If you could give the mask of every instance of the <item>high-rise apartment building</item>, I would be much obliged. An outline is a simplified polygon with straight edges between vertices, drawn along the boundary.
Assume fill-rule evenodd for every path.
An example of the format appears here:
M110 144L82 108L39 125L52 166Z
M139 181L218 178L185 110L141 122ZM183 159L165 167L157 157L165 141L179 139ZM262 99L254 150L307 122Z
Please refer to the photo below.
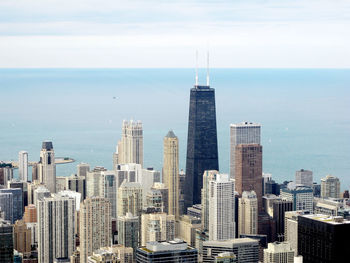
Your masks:
M231 124L230 127L230 174L231 178L235 178L235 174L236 146L240 144L260 144L261 132L261 125L256 123L246 122L241 122L243 123L235 124Z
M122 124L122 134L121 139L118 143L117 151L118 153L118 163L121 164L134 163L143 165L143 130L141 121L136 122L132 120L130 122L124 120Z
M19 153L18 170L18 174L21 181L23 181L27 182L28 180L28 152L24 151L20 151Z
M293 210L301 210L308 211L312 213L313 209L313 191L311 188L304 186L299 186L294 189L288 189L286 188L281 190L281 194L280 195L282 199L283 200L293 201Z
M256 194L254 191L244 191L241 198L239 200L239 224L238 228L239 234L237 235L246 234L258 234L258 202Z
M65 190L69 190L73 191L78 192L81 194L81 203L86 197L86 175L82 176L83 175L79 176L75 174L70 175L72 176L66 177L65 178ZM88 172L87 170L86 172Z
M179 144L178 139L175 135L173 131L169 131L165 137L163 143L164 143L163 166L163 182L169 191L168 196L168 213L175 216L177 219L179 216Z
M14 246L13 237L13 227L10 223L9 221L5 221L0 218L0 262L12 263L13 261Z
M168 197L169 191L167 187L162 183L157 182L155 183L154 183L151 189L153 191L159 191L161 195L162 203L162 211L166 213L168 213L168 202L169 198Z
M131 247L134 249L134 253L136 253L136 249L137 249L140 243L140 221L139 216L134 216L130 213L126 213L126 215L124 216L119 216L118 219L118 243L123 245L126 247Z
M327 177L321 179L321 198L339 198L340 196L340 182L338 178L334 176L330 175L325 176Z
M258 144L238 144L235 149L235 180L236 190L241 197L243 191L255 191L258 201L258 210L261 211L262 209L262 146Z
M209 231L209 201L210 197L209 196L209 192L210 182L216 179L216 175L220 173L219 172L215 170L205 170L203 174L203 186L201 192L201 214L202 230L205 231ZM188 212L190 211L189 209Z
M140 216L142 212L143 206L143 193L141 185L138 183L132 182L128 182L124 181L118 189L118 200L117 204L118 206L117 213L118 211L118 216L122 216L128 214L126 213L130 213L135 216Z
M25 223L36 223L37 221L37 210L35 206L36 205L31 204L27 206L26 205L24 214L23 219Z
M100 196L101 194L101 182L102 178L101 173L108 170L103 167L98 166L93 169L93 170L86 173L86 196L89 197L93 197Z
M280 243L281 242L276 242L272 243L269 243L267 249L264 249L264 263L294 263L294 250L293 250L288 242L284 242Z
M216 179L209 181L209 240L225 240L235 238L235 220L234 213L235 215L234 181L230 179L228 174L216 174L215 178Z
M189 117L188 127L187 148L185 194L185 209L195 204L201 204L201 190L203 186L203 174L205 170L219 170L217 138L216 116L215 97L215 90L209 86L209 82L207 85L200 85L196 84L191 90L190 94Z
M73 253L75 249L75 236L76 232L75 228L76 206L76 200L70 197L54 194L50 197L46 197L38 201L37 207L38 215L38 255L39 263L52 263L57 258L69 258Z
M23 220L19 220L15 222L14 227L14 249L21 253L26 254L30 254L31 252L31 229L27 228L26 224Z
M185 215L181 216L179 221L175 222L177 223L176 230L176 236L179 237L189 244L190 246L195 247L196 245L196 230L201 228L201 220L195 217L193 217L188 215Z
M295 184L298 185L303 185L308 187L312 187L313 185L313 172L308 170L300 169L302 170L296 171L295 176Z
M141 219L141 246L146 246L146 243L152 241L169 241L175 238L175 215L168 215L165 213L151 213L149 214L142 214Z
M44 141L42 144L42 148L40 152L40 160L38 166L39 181L43 183L51 193L55 193L56 191L56 171L55 156L52 142L48 141Z
M111 227L111 207L110 203L106 198L100 197L93 197L85 199L81 206L79 215L80 223L80 262L87 262L87 257L91 255L93 251L102 247L111 245L112 234Z
M33 198L33 202L36 207L38 207L38 202L46 197L50 197L51 195L50 191L44 186L40 185L37 189L34 190Z

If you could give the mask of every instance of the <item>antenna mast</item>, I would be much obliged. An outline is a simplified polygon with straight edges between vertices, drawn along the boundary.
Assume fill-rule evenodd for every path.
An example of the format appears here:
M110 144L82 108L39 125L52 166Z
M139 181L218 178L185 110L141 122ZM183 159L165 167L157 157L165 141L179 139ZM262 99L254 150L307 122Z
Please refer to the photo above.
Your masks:
M207 82L207 86L209 86L209 51L207 51L207 76L206 80Z
M196 50L196 74L195 81L195 85L198 86L198 50Z

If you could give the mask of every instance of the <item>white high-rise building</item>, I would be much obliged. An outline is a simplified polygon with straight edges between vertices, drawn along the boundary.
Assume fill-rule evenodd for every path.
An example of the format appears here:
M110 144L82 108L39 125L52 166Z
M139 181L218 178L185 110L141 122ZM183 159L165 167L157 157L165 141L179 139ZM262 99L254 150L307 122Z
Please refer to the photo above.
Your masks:
M42 148L40 154L40 160L38 165L39 181L43 183L49 190L52 194L56 192L56 171L55 158L53 146L52 142L48 141L44 141L42 144Z
M136 122L132 120L129 122L124 120L122 126L122 138L118 143L117 154L118 154L117 158L118 163L122 164L129 163L135 163L143 165L143 130L141 121Z
M210 198L209 197L209 193L210 181L211 181L215 180L216 176L219 172L215 170L205 170L203 174L203 186L201 192L201 203L202 207L201 214L201 218L202 230L204 231L208 231L209 229L209 202Z
M310 187L314 186L313 185L313 172L308 170L300 169L302 170L296 171L295 176L295 184L298 185L302 185Z
M340 196L340 182L338 178L334 176L330 175L325 176L327 177L321 179L321 198L339 198Z
M235 223L234 219L235 212L234 181L230 179L228 174L216 174L216 179L209 181L209 240L222 240L231 239L235 237Z
M230 176L231 178L235 178L235 147L240 144L260 144L260 140L261 126L260 124L248 122L241 122L243 123L235 124L231 124L230 127Z
M313 211L313 200L314 200L312 188L304 186L297 186L296 188L292 189L281 189L280 194L282 200L286 200L294 202L293 203L293 210L306 210L312 213Z
M92 197L101 196L101 190L102 172L104 172L108 170L103 167L97 166L99 167L95 167L92 171L88 171L86 174L86 196L88 197Z
M268 248L264 250L264 263L293 263L294 261L294 255L295 251L291 248L291 245L287 242L276 242L272 243L268 243Z
M73 253L75 249L75 232L76 200L70 197L54 194L51 196L38 201L37 213L38 227L38 255L39 263L52 263L57 258L69 258Z
M28 180L28 152L24 151L20 151L19 153L18 170L20 180L23 181L27 182Z
M239 218L238 235L245 234L257 234L258 228L258 202L256 194L254 191L244 191L241 198L239 198Z
M131 213L134 216L139 216L142 214L143 204L143 191L141 186L139 183L131 182L124 181L118 189L117 210L118 216L123 216L127 214L127 213Z

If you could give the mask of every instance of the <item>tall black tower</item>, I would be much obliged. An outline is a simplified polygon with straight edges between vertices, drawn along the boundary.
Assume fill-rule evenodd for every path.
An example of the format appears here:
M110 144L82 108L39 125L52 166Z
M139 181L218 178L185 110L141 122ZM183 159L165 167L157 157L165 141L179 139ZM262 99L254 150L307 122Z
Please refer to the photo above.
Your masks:
M216 118L215 95L215 89L210 88L208 79L207 82L207 86L199 86L198 83L191 89L190 96L188 132L185 186L185 204L186 208L195 204L201 203L201 191L203 184L203 174L205 170L219 170L218 157L217 135Z

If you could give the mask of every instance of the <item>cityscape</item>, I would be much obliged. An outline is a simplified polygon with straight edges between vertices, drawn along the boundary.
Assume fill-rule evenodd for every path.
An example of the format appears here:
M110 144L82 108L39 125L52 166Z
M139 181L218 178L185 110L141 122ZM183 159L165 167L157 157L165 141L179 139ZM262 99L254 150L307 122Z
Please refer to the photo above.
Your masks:
M327 0L306 2L302 1L226 1L198 0L166 2L155 0L130 2L103 0L20 1L16 4L6 0L0 6L0 85L1 93L0 116L0 263L179 263L183 262L244 263L330 263L347 262L347 248L350 235L350 150L349 87L350 79L348 46L350 39L348 32L350 4L344 1L334 4Z

